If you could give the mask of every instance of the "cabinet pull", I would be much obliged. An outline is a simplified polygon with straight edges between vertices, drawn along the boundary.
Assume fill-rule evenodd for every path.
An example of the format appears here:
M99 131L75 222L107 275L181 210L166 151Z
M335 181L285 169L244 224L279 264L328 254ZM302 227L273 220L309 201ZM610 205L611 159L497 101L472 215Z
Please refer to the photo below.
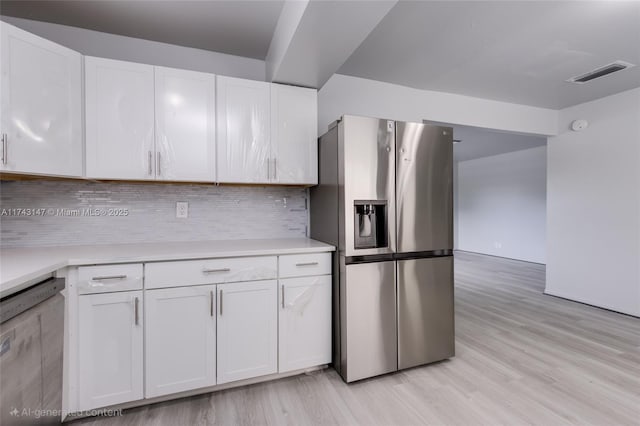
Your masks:
M219 313L221 317L223 313L223 291L224 290L220 289L219 298L220 300Z
M151 175L153 174L153 168L152 170L153 164L153 157L152 152L150 149L148 152L148 174Z
M2 152L3 150L2 158L2 162L5 166L8 162L8 137L6 133L2 133Z
M281 299L282 309L285 309L285 286L283 285L281 285Z
M210 291L210 316L213 317L214 315L214 291Z
M135 297L134 302L134 310L135 324L136 326L139 325L139 298L137 297Z
M267 180L271 180L271 160L269 157L267 160Z
M275 157L273 160L273 179L276 180L277 180L277 160Z
M161 153L159 152L157 152L157 162L156 167L157 175L160 176L161 174Z
M303 263L296 263L297 268L298 267L309 266L315 266L319 264L319 262L307 262Z
M212 273L229 272L232 270L229 268L223 268L211 269L205 268L201 271L205 274Z
M113 279L126 279L127 277L127 275L113 275L111 276L102 276L92 277L92 281L115 280Z

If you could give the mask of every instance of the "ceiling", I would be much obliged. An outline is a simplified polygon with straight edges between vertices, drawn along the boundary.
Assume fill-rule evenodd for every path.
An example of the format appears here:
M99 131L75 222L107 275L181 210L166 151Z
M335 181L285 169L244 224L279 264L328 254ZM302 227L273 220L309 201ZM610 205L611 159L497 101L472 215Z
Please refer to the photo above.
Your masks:
M562 108L640 86L640 2L629 1L399 1L337 72L341 73L418 88L556 109ZM582 85L564 82L569 78L615 61L622 60L639 65Z
M4 15L49 22L127 36L220 52L263 60L267 53L284 1L263 0L259 1L160 1L138 0L123 1L113 0L67 1L1 1L0 12Z
M498 132L475 127L444 124L453 128L453 138L462 142L453 145L454 161L458 162L523 150L547 145L547 140L545 137Z
M640 86L640 1L425 1L387 0L383 8L378 0L310 0L297 20L283 19L289 38L282 44L281 58L285 63L278 72L288 78L273 80L319 87L335 72L422 89L453 93L520 104L558 109L595 99ZM212 0L188 1L118 0L65 1L1 1L0 12L4 15L49 22L265 60L272 40L279 39L277 23L286 1ZM626 61L639 65L581 85L564 81L616 60ZM317 78L309 78L315 74L323 74ZM348 4L350 13L343 11Z

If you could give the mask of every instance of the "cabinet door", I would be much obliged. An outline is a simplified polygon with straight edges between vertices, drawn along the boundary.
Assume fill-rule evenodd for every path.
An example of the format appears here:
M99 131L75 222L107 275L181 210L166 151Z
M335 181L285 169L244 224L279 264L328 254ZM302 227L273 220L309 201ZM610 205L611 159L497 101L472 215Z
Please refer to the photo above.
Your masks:
M155 178L154 123L154 71L153 66L85 56L86 136L86 176L93 178L126 179L144 180Z
M215 149L215 76L211 74L160 67L155 67L156 169L156 179L178 181L214 181Z
M43 400L43 373L56 374L50 371L43 371L42 366L43 361L42 322L41 317L37 312L39 305L14 317L0 325L0 346L1 350L0 367L2 368L0 376L0 386L2 390L0 394L0 424L6 425L25 426L35 423L34 417L17 417L11 414L13 407L28 407L32 410L41 410L45 408L42 404ZM56 333L57 340L62 340L60 333ZM51 424L55 423L54 417L49 417ZM63 306L58 308L64 310Z
M317 90L277 84L271 84L271 106L272 122L271 129L272 159L272 178L274 182L286 184L317 184Z
M271 156L270 147L270 83L226 77L217 76L217 170L219 182L244 183L265 183L270 181L270 174L269 165Z
M83 60L79 53L4 23L0 23L1 35L1 112L2 132L5 136L0 169L5 171L68 176L82 176L83 171L81 91L82 87L81 69Z
M136 400L143 399L143 308L142 291L121 292L79 296L79 349L79 393L79 410L86 410Z
M279 373L331 363L331 275L284 279L279 281Z
M227 284L218 284L217 357L217 380L218 384L269 374L276 373L277 369L277 281L272 280L252 282Z
M165 289L149 290L145 292L145 361L146 381L145 396L149 398L188 390L215 385L216 381L215 324L215 286L209 285Z

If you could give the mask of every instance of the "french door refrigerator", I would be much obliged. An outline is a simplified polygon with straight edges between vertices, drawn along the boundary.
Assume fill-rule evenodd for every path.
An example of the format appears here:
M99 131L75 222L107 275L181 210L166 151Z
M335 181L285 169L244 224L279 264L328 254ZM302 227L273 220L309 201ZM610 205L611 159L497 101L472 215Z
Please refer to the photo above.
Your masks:
M319 140L319 184L311 189L311 237L338 246L334 258L333 313L334 340L334 366L346 383L402 369L446 359L454 355L452 174L452 128L355 116L342 116Z

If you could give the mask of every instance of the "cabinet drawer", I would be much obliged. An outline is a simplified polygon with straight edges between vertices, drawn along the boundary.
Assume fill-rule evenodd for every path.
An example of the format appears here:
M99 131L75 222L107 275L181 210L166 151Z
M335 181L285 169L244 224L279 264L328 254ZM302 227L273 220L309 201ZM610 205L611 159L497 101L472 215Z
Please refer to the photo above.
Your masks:
M86 266L78 268L78 294L85 294L102 293L135 290L141 290L143 286L143 269L142 264L118 264L114 265Z
M300 276L323 275L331 274L331 253L311 253L313 254L284 255L279 257L279 278Z
M212 259L150 263L145 264L145 288L159 288L221 283L273 279L277 277L277 261L275 256L271 257L255 257Z

